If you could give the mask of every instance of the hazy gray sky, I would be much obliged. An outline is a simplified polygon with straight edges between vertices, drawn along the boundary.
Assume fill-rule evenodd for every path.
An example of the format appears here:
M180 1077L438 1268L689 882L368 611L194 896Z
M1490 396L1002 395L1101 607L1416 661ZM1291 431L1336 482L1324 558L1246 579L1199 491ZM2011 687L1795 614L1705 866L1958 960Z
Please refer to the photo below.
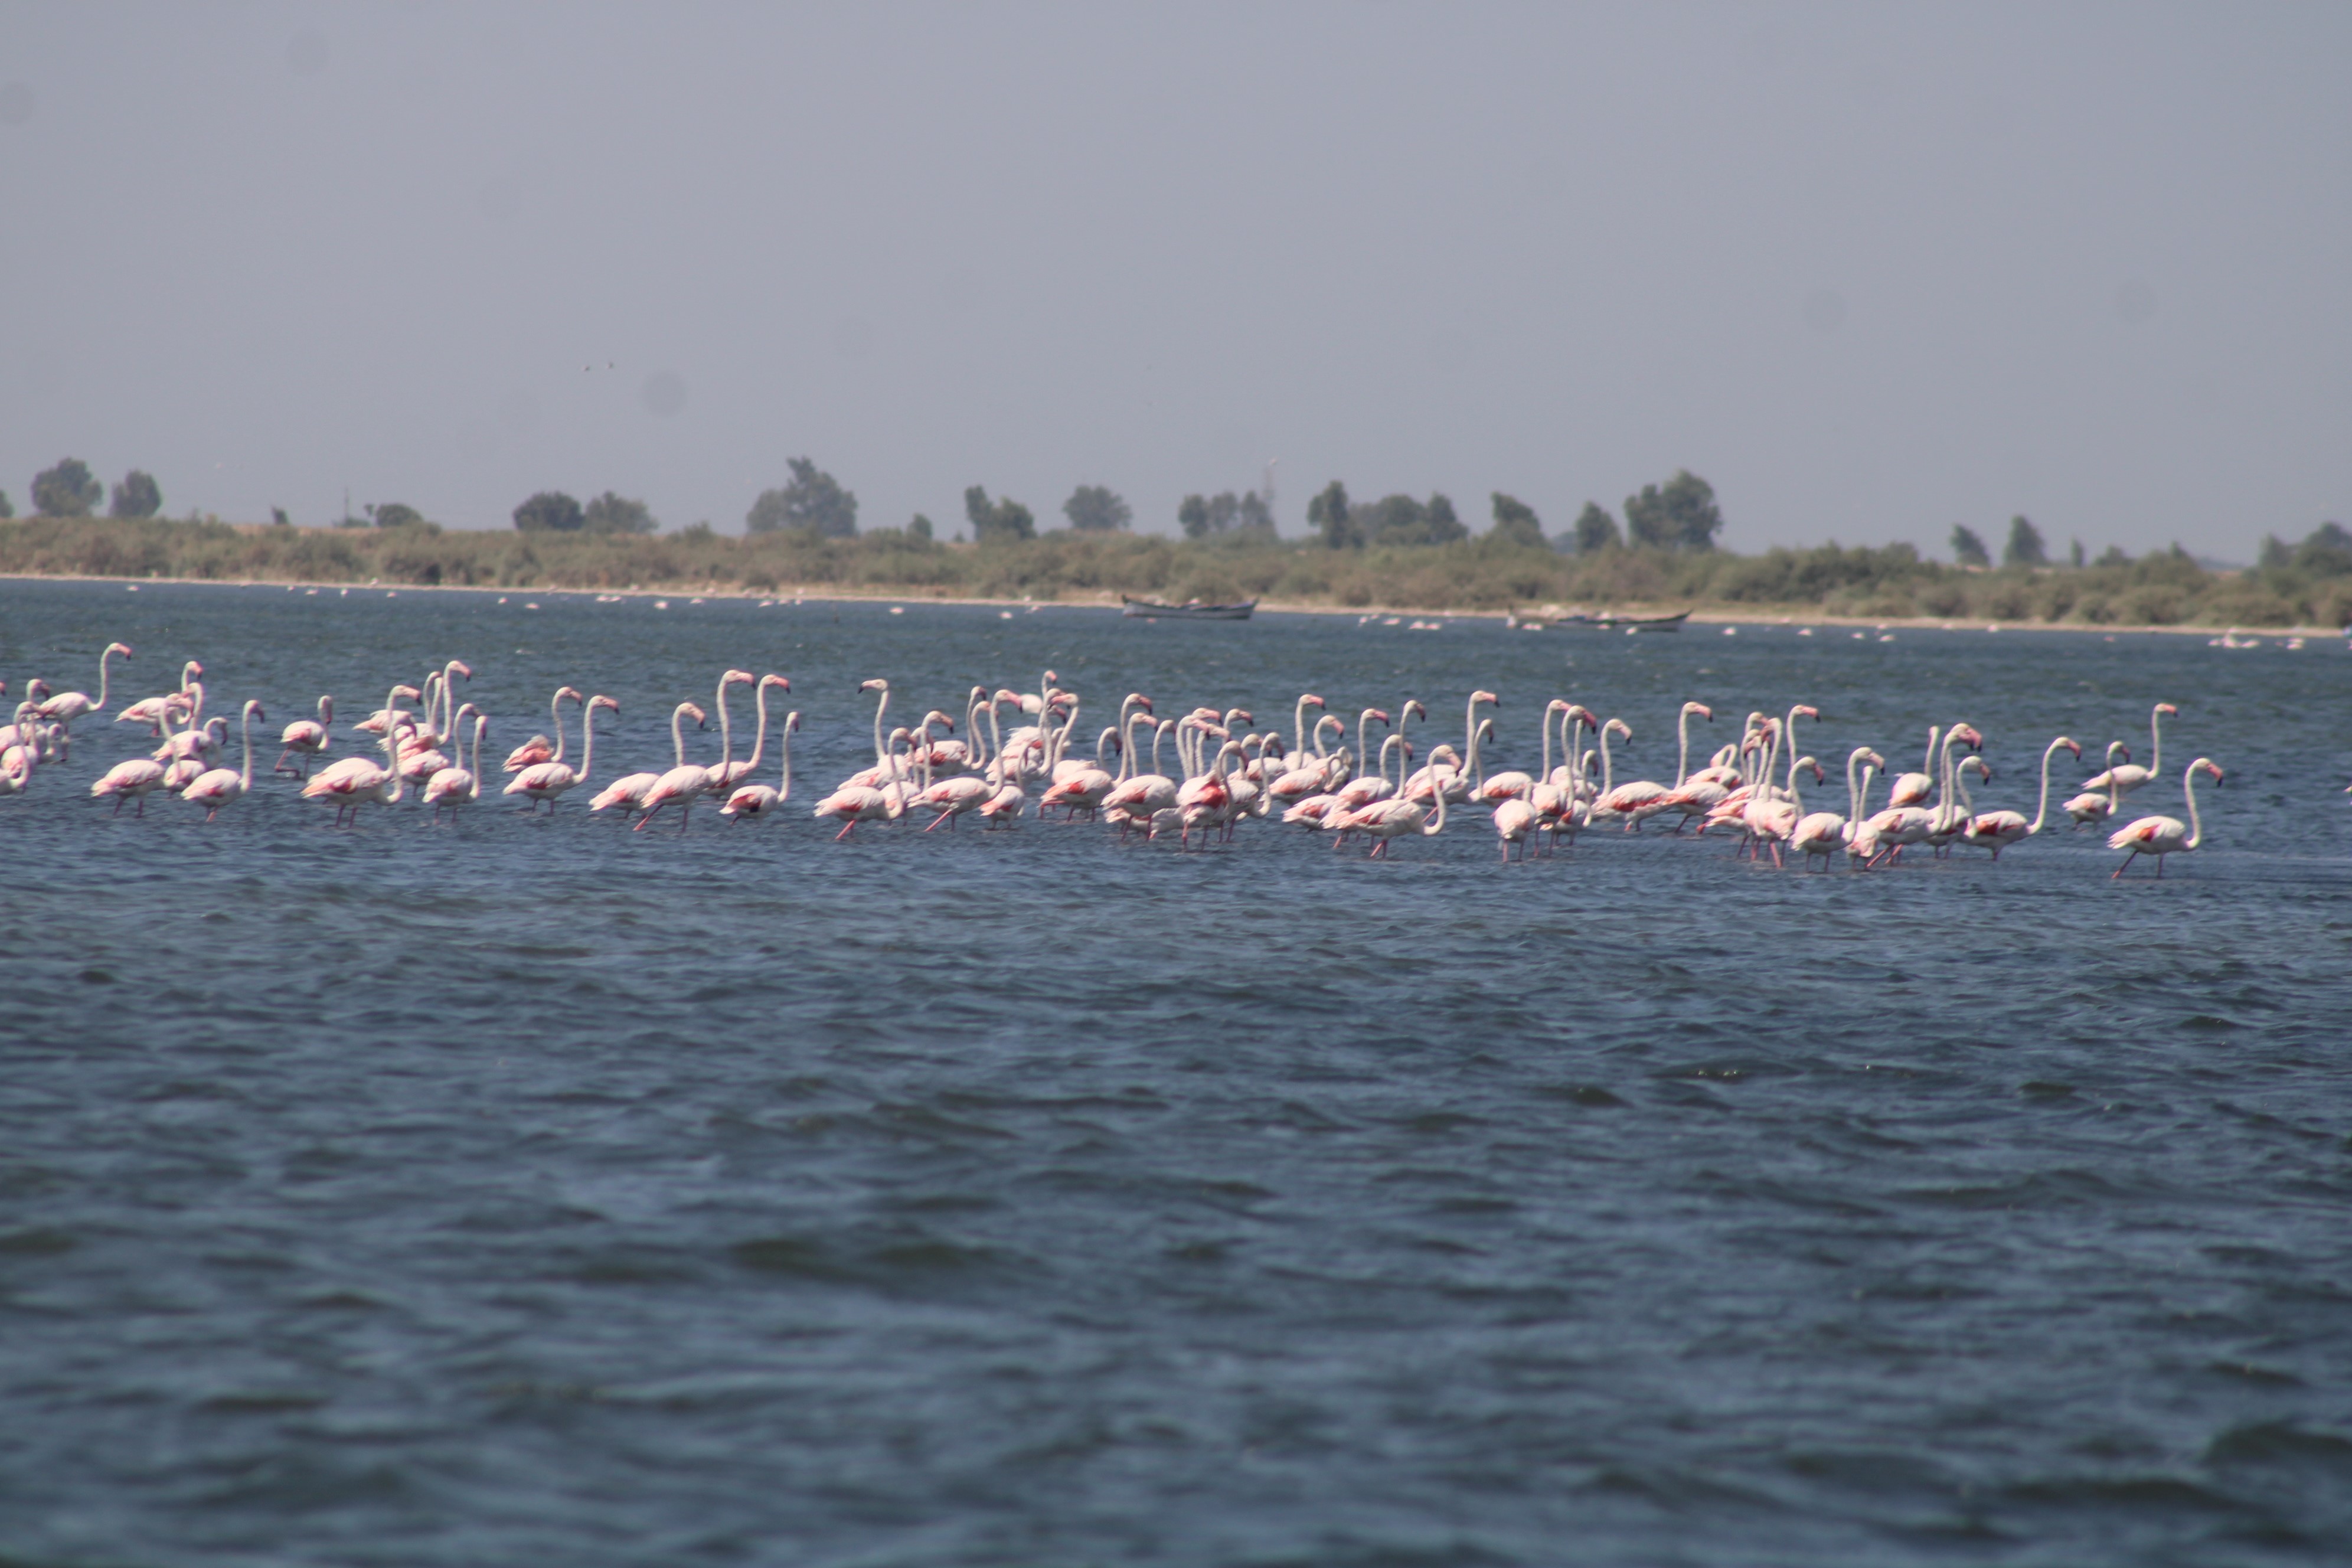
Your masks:
M0 12L0 484L23 510L31 474L62 454L157 474L170 510L323 522L353 502L403 500L451 526L496 527L534 489L642 495L666 522L737 529L752 497L807 454L857 492L866 526L960 518L968 483L1021 499L1046 523L1076 482L1109 483L1162 531L1185 491L1251 487L1275 457L1284 531L1333 476L1360 496L1444 489L1481 529L1497 488L1534 503L1549 529L1685 465L1717 487L1730 545L1910 539L1937 552L1956 520L1992 535L2023 510L2053 538L2249 557L2259 535L2352 516L2352 6L1651 5L159 5L16 4Z

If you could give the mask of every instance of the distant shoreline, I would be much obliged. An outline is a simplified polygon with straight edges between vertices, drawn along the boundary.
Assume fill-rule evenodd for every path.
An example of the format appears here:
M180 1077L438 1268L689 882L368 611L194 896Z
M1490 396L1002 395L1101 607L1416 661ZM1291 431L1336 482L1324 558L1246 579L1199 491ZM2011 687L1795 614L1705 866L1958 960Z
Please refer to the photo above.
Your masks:
M943 605L1018 610L1119 609L1119 597L1045 599L936 595L921 592L864 593L829 585L756 591L731 586L642 588L544 587L519 588L480 584L393 584L252 578L135 577L75 574L0 573L0 582L121 584L129 590L150 585L360 592L494 595L504 600L562 596L658 599L683 598L880 605ZM1764 605L1752 613L1716 605L1690 608L1688 625L1715 626L1779 626L1898 631L2045 631L2093 636L2165 635L2212 637L2235 634L2268 640L2344 637L2336 626L2231 626L1967 619L1932 616L1858 616ZM1559 625L1559 616L1536 611L1450 610L1381 605L1352 606L1265 599L1257 607L1274 613L1359 617L1538 622L1545 630L1587 630ZM1607 611L1619 616L1675 613L1677 605L1614 605Z

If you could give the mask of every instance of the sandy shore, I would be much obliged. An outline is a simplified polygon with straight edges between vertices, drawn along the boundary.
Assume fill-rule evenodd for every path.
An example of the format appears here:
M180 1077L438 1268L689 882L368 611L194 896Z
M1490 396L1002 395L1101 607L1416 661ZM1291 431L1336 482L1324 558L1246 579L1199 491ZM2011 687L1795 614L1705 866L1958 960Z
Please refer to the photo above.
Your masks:
M1024 610L1119 608L1121 599L1114 591L1093 599L1037 599L850 591L830 584L753 592L731 585L605 588L546 586L520 588L460 584L431 584L168 577L124 578L55 574L0 574L0 582L113 582L131 591L152 584L238 589L271 588L490 595L507 600L541 596L778 600L857 604L938 604ZM1877 630L2052 631L2090 635L2158 634L2215 638L2229 632L2267 640L2341 637L2343 630L2335 626L2229 627L2199 625L2093 624L2024 620L1991 622L1931 616L1878 617L1839 616L1797 607L1758 606L1753 608L1691 607L1688 624L1693 626L1784 626ZM1257 606L1270 612L1357 617L1502 621L1512 617L1546 626L1577 606L1548 606L1513 611L1338 605L1265 599ZM1674 614L1686 606L1656 605L1591 606L1591 612L1639 616Z

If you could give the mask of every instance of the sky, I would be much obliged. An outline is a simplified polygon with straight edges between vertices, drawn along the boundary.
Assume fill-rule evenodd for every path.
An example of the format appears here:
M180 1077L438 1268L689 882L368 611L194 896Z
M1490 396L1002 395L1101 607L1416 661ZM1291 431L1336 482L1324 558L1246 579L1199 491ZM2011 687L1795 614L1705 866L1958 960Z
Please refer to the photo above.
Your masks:
M1532 503L1550 531L1686 467L1716 487L1729 548L1908 541L1938 556L1956 521L1996 541L2021 511L2052 540L2250 559L2259 541L2352 513L2352 5L12 5L0 24L0 486L23 512L33 473L69 453L111 481L134 466L159 479L169 513L321 523L365 502L405 501L448 527L497 528L536 489L641 496L669 528L705 519L725 532L804 455L856 493L866 527L927 514L953 533L969 484L1022 500L1047 525L1076 484L1108 484L1134 506L1137 528L1171 533L1182 495L1273 483L1286 534L1334 477L1359 498L1442 490L1481 529L1496 489Z

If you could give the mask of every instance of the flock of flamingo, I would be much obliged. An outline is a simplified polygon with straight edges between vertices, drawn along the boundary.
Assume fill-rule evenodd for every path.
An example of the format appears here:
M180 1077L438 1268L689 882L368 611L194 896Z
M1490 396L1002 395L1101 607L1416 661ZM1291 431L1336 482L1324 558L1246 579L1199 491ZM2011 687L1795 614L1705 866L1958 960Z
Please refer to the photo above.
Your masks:
M1889 764L1876 749L1856 746L1845 759L1846 810L1805 810L1800 775L1826 784L1824 766L1798 744L1799 723L1821 718L1811 705L1748 714L1739 738L1690 768L1690 720L1716 717L1702 702L1681 704L1675 782L1615 781L1612 738L1632 744L1632 727L1562 697L1545 705L1540 771L1486 771L1481 746L1495 735L1494 692L1469 693L1461 747L1436 743L1417 769L1407 725L1429 715L1419 700L1359 711L1350 745L1346 721L1312 692L1298 697L1288 738L1240 709L1200 708L1162 719L1147 695L1128 694L1087 755L1073 754L1081 703L1048 669L1034 692L972 687L961 717L930 709L915 726L887 727L890 684L872 679L874 761L814 804L814 816L841 822L837 840L865 826L923 820L927 833L974 815L992 826L1013 823L1030 807L1117 826L1122 836L1230 841L1242 820L1276 818L1387 856L1395 840L1443 833L1451 805L1489 813L1504 861L1604 826L1634 833L1654 817L1671 821L1670 833L1736 833L1743 854L1864 869L1898 863L1906 848L2002 850L2041 832L2049 816L2053 758L2084 749L2063 734L2042 748L2037 812L1976 809L1969 779L1990 782L1980 731L1965 721L1930 727L1919 771L1893 774L1884 805L1873 812L1869 796ZM352 727L377 739L365 752L317 767L332 747L333 698L320 697L316 717L285 726L273 773L293 775L304 798L335 807L337 825L409 797L434 806L434 819L481 799L488 715L456 690L473 670L456 659L415 683L394 683L383 706ZM790 797L795 710L775 726L782 766L774 787L757 782L770 735L769 693L792 690L785 676L729 668L716 686L721 757L709 765L687 761L686 721L707 730L709 711L684 700L671 713L674 766L614 777L589 798L591 812L620 811L640 832L673 806L682 832L692 805L707 798L738 823L774 817ZM114 721L146 727L157 745L95 779L89 793L142 816L147 796L160 790L204 808L207 823L254 790L252 725L268 721L257 700L241 707L242 767L224 765L229 720L205 714L202 664L186 663L177 689L128 703ZM536 734L504 759L505 794L535 813L593 784L595 715L620 705L564 685L551 699L552 739ZM113 642L100 654L97 696L30 681L0 740L0 796L26 792L39 771L68 760L73 724L107 708L112 659L132 649ZM2161 772L2162 720L2178 709L2158 702L2150 714L2151 762L2137 766L2121 740L2106 746L2105 767L2060 808L2079 827L2102 827ZM2113 830L2106 842L2133 861L2196 850L2202 837L2195 780L2222 770L2200 756L2181 775L2188 820L2151 814ZM729 691L751 686L758 725L749 758L734 759ZM567 750L566 704L578 708L577 766ZM1162 772L1172 746L1178 773Z

